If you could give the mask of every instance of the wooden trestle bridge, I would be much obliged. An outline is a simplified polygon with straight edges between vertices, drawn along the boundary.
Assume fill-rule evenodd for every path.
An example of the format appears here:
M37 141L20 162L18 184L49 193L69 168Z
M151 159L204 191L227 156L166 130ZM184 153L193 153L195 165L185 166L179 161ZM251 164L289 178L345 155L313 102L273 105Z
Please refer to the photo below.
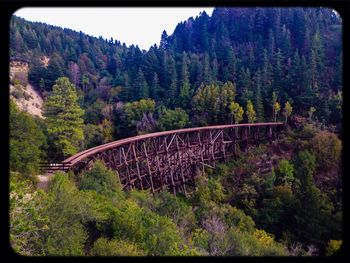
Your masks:
M120 140L101 145L78 153L59 164L46 166L46 170L53 170L72 171L77 174L84 170L90 170L96 160L102 160L108 168L117 171L123 189L150 189L153 193L165 187L174 193L179 192L187 194L188 189L193 189L196 170L206 167L214 168L217 161L226 161L229 157L237 155L238 146L244 149L250 144L257 144L262 141L273 140L283 127L285 123L279 122L261 123L209 126L203 127L182 129L146 134Z

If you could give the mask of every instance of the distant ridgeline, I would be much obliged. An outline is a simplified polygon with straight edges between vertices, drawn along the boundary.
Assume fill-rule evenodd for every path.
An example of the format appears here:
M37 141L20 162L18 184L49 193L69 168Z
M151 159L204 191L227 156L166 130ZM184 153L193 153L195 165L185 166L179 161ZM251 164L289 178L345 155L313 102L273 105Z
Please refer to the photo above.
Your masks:
M188 102L202 84L233 82L236 88L238 103L245 105L247 100L252 100L256 109L257 101L262 101L265 112L271 112L271 93L276 92L281 102L290 101L296 114L304 115L311 106L317 105L316 117L322 122L337 124L341 122L341 107L337 99L342 89L342 44L341 37L342 27L340 17L329 8L216 8L210 17L204 12L177 25L172 35L163 32L159 46L154 45L148 51L140 50L138 46L127 46L119 41L93 37L80 32L40 23L33 23L17 17L11 19L10 44L11 55L26 58L31 62L29 73L29 81L44 91L50 91L55 80L62 76L68 76L73 84L84 92L86 108L98 99L106 102L133 101L143 98L151 98L171 108L180 107L191 108ZM46 66L42 65L44 55L46 59ZM111 91L118 86L115 93Z

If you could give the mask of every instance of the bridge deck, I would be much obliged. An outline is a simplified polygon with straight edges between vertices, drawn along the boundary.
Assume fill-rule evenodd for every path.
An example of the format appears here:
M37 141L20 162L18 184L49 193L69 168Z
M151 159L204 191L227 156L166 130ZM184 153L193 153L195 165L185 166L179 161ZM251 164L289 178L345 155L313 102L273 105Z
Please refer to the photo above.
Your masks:
M258 123L238 124L220 125L189 128L173 130L160 132L151 133L143 135L140 135L119 140L108 143L88 149L84 151L78 153L68 158L61 163L67 166L72 166L91 155L119 146L133 142L150 138L174 134L187 133L208 130L225 129L229 128L242 127L277 126L284 125L284 122L270 122L266 123Z

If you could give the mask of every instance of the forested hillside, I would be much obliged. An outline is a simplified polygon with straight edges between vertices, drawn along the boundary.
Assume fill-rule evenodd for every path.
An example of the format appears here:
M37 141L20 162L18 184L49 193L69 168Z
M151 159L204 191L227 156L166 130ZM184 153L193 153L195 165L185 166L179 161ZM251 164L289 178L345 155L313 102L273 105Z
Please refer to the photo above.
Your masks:
M156 255L264 256L269 255L290 255L295 256L330 255L339 250L342 243L342 183L341 179L342 135L342 21L331 9L319 8L215 8L211 16L203 13L178 24L171 36L164 31L159 45L154 45L147 51L132 45L128 47L117 40L92 37L83 33L41 23L34 23L15 16L10 21L10 52L12 60L27 61L29 65L28 81L43 94L43 118L37 118L20 110L11 99L10 106L10 242L15 251L24 255L129 255L133 256ZM115 172L108 169L100 162L96 162L92 169L76 175L61 173L54 175L46 191L37 188L40 161L59 162L80 151L118 139L151 132L218 124L263 122L282 121L286 123L284 132L273 142L250 145L247 151L238 149L238 157L196 174L196 189L190 196L172 195L165 189L153 195L149 192L136 190L124 192ZM15 91L20 89L22 84L15 75L10 79Z
M14 17L11 22L11 56L28 58L31 62L30 69L30 81L43 90L50 91L55 80L61 76L68 76L73 84L79 88L84 98L82 105L87 109L85 121L96 124L103 120L94 111L120 101L128 102L146 98L154 99L158 103L170 108L183 107L191 116L196 114L190 110L196 107L191 99L202 85L217 83L234 82L237 94L237 101L244 106L247 100L253 101L259 117L268 119L272 114L271 98L274 90L280 102L290 101L293 105L296 113L305 115L311 106L316 108L315 114L321 122L339 124L341 120L339 93L342 89L342 72L341 21L331 9L319 8L226 8L216 8L211 17L204 13L199 16L178 24L173 34L169 36L164 31L159 46L153 46L147 51L141 50L136 46L127 47L116 40L97 38L70 30L39 23L31 23L19 18ZM43 67L39 57L47 56L50 60L47 68ZM216 122L225 123L224 119Z

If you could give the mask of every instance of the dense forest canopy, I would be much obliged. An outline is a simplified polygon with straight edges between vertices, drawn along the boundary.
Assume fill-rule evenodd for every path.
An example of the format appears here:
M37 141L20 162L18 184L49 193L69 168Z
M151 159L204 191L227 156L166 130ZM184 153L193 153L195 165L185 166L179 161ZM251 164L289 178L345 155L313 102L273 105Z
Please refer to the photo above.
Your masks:
M275 255L296 256L331 255L342 247L342 183L341 179L342 135L342 26L340 17L329 8L215 8L211 17L204 12L198 16L179 23L171 35L164 31L159 45L154 45L147 51L133 45L128 47L116 40L92 37L83 33L41 23L34 23L15 16L10 21L10 52L12 59L29 62L29 81L43 96L43 118L38 118L20 110L14 101L10 100L10 243L16 252L23 255L134 256L152 255L267 256ZM60 172L51 175L47 190L38 188L42 171L38 168L41 161L58 162L80 151L118 139L151 132L206 125L265 121L285 121L285 130L273 141L250 146L246 152L238 147L238 155L224 164L217 164L216 169L207 168L195 173L195 191L188 196L174 195L165 189L155 194L140 190L123 191L115 171L108 169L103 162L97 161L90 170L77 174ZM19 88L26 85L26 75L13 76L10 85ZM15 98L21 95L19 89L10 95Z
M135 101L144 98L149 98L169 108L182 107L192 116L191 108L192 104L191 99L201 85L230 82L234 83L237 93L237 101L244 106L248 100L254 101L255 109L260 100L262 104L257 115L262 115L263 110L268 116L272 115L271 100L272 92L276 92L281 102L289 101L293 105L295 113L305 115L311 106L317 109L315 116L324 123L340 124L341 120L339 93L342 89L342 62L341 19L333 10L325 8L215 8L211 17L204 12L177 25L172 35L163 32L159 46L154 45L147 51L141 50L136 46L127 47L116 40L92 37L83 33L41 23L33 23L17 17L11 19L11 56L26 58L32 62L30 66L30 81L44 91L51 91L54 81L60 76L68 76L73 84L83 92L84 99L82 103L84 108L92 108L107 104ZM45 69L40 61L41 56L46 56L51 59ZM86 117L88 122L99 122ZM217 121L225 124L225 119Z

